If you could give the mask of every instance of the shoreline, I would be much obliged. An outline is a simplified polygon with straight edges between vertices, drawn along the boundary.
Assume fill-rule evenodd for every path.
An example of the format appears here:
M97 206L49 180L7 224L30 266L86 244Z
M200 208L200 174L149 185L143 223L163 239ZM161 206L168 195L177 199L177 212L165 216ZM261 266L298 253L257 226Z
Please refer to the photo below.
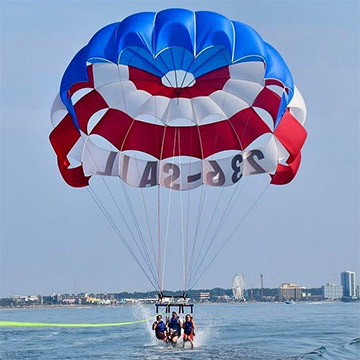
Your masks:
M125 307L141 305L155 306L155 303L131 303L127 304L100 305L83 305L68 305L64 304L46 305L35 305L13 306L0 306L0 311L7 310L15 310L38 309L91 309ZM263 305L276 304L285 305L285 302L278 301L274 302L248 301L250 302L212 302L194 303L195 306L225 305L236 305L240 306L253 305ZM338 300L322 300L318 301L298 301L294 303L294 305L305 304L321 304L344 303L360 303L359 300L352 301L350 302Z

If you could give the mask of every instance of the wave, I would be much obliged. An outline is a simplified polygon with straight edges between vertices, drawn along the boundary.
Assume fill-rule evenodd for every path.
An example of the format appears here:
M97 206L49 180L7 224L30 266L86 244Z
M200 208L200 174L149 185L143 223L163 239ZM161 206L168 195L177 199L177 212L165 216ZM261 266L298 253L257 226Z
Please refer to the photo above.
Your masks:
M295 356L287 357L282 360L305 360L320 359L318 358L330 360L336 359L349 360L358 359L358 346L360 346L360 338L356 338L345 344L339 346L335 348L328 348L324 346L319 347L309 352Z
M350 341L349 345L359 345L360 343L360 338L356 338L354 339L351 341Z

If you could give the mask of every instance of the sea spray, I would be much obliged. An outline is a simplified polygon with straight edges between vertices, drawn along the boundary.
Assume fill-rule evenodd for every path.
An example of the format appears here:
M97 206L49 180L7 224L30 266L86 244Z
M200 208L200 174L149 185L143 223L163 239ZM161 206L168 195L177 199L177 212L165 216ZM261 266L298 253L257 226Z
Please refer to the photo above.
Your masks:
M148 337L148 342L152 345L157 345L159 342L159 340L155 338L154 333L152 329L152 324L155 320L156 315L153 310L155 310L151 307L143 304L138 303L132 308L134 316L135 317L139 319L149 319L148 321L141 323L141 324L149 336Z
M194 318L196 326L194 340L194 347L197 348L205 347L210 342L212 342L218 338L219 334L219 330L216 324L218 323L219 319L211 317L208 313L203 311L198 314L194 313ZM178 344L174 347L156 339L154 332L152 329L152 324L157 314L151 306L138 303L132 308L134 317L138 319L149 319L149 320L141 324L149 336L145 343L149 346L159 346L167 348L171 351L182 348L183 342L182 337L178 339ZM185 314L180 314L181 321L184 321ZM186 344L185 349L189 348L191 344ZM166 320L166 313L163 316L164 323Z

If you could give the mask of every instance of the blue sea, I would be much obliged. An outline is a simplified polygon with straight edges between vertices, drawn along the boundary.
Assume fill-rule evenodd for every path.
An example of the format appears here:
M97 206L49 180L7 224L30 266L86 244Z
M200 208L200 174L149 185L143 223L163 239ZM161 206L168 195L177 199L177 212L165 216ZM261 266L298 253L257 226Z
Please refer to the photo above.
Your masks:
M173 359L239 359L248 360L263 359L267 360L278 359L290 360L305 359L360 359L360 303L299 303L288 305L283 303L213 304L195 306L196 335L193 349L179 345L173 347L156 340L151 329L151 321L118 327L74 328L20 328L0 327L0 358L5 360L18 359L41 359L45 360L58 359ZM139 306L56 308L7 309L0 311L0 320L30 322L73 323L98 323L121 322L145 319L154 315L154 306Z

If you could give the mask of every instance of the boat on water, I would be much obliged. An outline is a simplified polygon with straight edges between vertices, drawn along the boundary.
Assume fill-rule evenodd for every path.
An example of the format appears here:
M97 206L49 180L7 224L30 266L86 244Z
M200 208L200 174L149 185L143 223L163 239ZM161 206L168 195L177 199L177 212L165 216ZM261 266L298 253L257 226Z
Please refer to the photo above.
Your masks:
M293 300L289 300L284 302L286 303L284 304L295 304L295 301Z

